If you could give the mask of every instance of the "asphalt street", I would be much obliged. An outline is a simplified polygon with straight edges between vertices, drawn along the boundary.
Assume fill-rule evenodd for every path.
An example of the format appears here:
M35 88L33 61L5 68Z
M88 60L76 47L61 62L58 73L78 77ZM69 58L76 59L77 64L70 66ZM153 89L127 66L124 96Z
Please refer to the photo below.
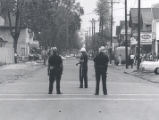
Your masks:
M24 77L10 83L0 85L0 120L159 120L159 114L158 116L159 108L159 85L145 81L139 78L135 77L131 75L125 74L121 71L109 66L108 71L108 77L107 81L108 95L104 96L102 93L102 89L100 89L100 96L94 96L95 88L95 78L93 62L89 60L89 66L88 79L89 81L88 88L79 89L78 69L75 65L77 61L76 59L66 59L64 62L64 70L61 82L61 91L64 93L61 95L56 95L55 87L52 95L47 94L48 92L48 84L47 67L42 67Z

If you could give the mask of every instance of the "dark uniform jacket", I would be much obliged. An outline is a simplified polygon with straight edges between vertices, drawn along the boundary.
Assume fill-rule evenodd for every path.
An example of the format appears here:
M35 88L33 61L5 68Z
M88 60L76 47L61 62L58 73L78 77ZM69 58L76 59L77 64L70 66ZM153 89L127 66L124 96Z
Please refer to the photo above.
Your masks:
M88 57L86 53L84 54L82 54L80 58L80 64L83 69L87 69Z
M62 74L63 70L62 58L58 55L57 54L53 54L55 55L51 55L49 58L48 63L49 64L48 67L48 72L52 71L56 72L60 74Z
M95 66L95 70L107 70L109 59L107 55L103 53L101 53L97 54L97 55L94 59Z

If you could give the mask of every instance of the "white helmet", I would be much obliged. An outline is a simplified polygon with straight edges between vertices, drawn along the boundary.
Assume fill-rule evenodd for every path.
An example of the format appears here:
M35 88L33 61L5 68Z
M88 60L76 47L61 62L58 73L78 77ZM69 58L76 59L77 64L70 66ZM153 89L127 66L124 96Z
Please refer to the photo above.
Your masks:
M80 52L86 52L86 49L85 48L81 48Z
M57 51L57 48L55 47L52 48L53 51Z
M105 51L105 47L103 46L102 45L99 49L99 52L104 52Z

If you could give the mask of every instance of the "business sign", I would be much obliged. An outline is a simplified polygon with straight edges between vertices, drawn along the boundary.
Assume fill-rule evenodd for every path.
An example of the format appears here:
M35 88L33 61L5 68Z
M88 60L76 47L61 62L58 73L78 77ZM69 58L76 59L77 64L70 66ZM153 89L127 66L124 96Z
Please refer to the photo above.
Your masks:
M141 33L140 37L141 45L143 43L147 43L152 44L152 33Z

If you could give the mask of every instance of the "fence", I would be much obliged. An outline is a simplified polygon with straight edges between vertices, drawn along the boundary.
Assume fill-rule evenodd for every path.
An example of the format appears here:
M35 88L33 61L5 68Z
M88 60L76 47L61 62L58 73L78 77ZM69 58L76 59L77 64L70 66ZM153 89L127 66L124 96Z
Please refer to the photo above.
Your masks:
M7 48L3 47L1 48L0 49L0 63L5 64L15 63L14 62L14 50L11 48Z

